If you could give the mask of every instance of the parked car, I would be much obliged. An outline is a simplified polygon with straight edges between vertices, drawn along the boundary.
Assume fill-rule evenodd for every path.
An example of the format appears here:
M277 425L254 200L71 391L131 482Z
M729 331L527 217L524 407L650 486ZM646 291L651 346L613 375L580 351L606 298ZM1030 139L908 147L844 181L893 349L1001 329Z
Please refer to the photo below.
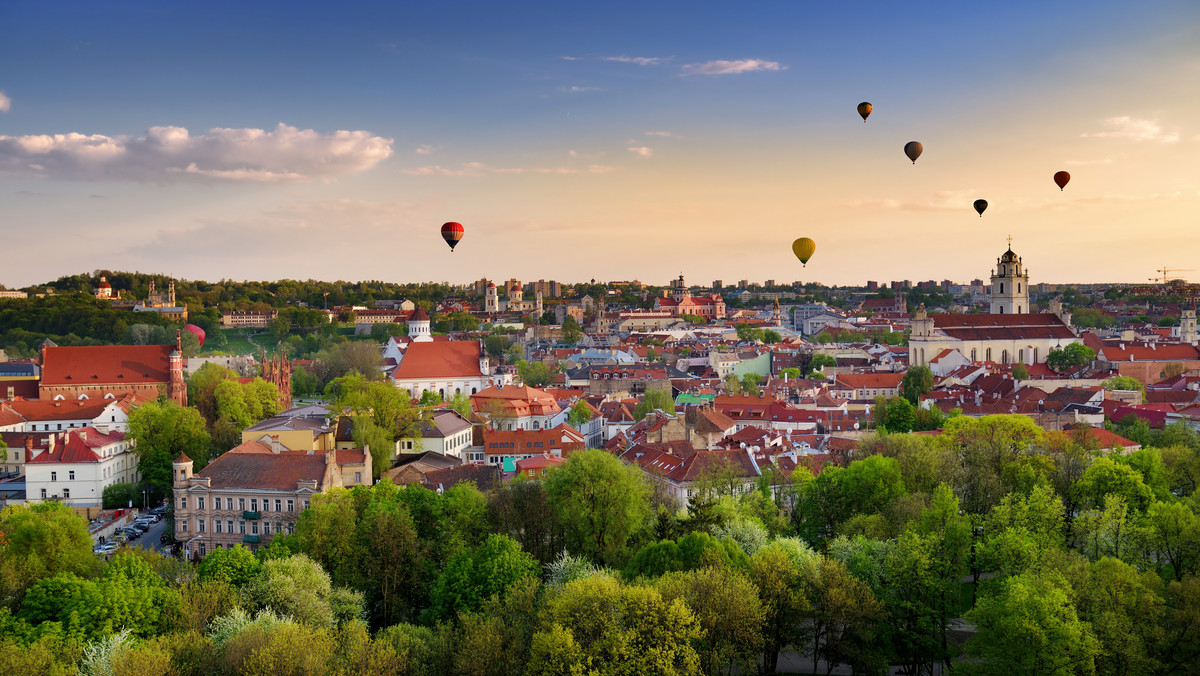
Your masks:
M107 542L105 543L96 545L93 549L93 553L101 555L107 555L116 552L119 547L117 543L113 542Z
M121 528L123 529L118 529L117 533L124 536L128 540L132 540L136 539L140 537L142 533L138 530L133 528Z

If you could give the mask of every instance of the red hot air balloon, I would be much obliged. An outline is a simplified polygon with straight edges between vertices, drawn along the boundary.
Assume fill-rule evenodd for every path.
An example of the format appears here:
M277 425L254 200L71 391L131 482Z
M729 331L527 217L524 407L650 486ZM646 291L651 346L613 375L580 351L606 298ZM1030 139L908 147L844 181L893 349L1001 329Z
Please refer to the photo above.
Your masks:
M193 324L188 324L183 329L195 335L199 342L199 346L203 347L205 341L206 333L199 327Z
M1065 171L1059 171L1054 174L1053 179L1055 183L1060 189L1061 192L1070 180L1070 174Z
M464 232L464 228L460 223L454 222L447 222L441 226L441 234L443 238L450 247L452 251L463 236Z

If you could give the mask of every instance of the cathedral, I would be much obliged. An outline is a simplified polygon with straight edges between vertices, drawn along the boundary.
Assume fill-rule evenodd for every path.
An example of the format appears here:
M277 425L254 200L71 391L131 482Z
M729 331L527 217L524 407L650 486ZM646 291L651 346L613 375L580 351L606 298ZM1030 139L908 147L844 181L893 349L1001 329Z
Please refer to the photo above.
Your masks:
M993 362L1001 364L1029 364L1044 363L1050 351L1081 341L1071 324L1071 316L1056 299L1049 303L1049 312L1033 313L1029 300L1029 273L1020 257L1010 247L997 259L996 268L991 271L989 314L928 314L922 306L913 316L909 347L910 365L927 365L944 352L957 351L972 362Z
M269 357L264 349L262 353L262 378L276 386L278 393L278 402L281 410L286 410L292 406L292 389L291 382L292 366L290 361L280 348L275 357Z

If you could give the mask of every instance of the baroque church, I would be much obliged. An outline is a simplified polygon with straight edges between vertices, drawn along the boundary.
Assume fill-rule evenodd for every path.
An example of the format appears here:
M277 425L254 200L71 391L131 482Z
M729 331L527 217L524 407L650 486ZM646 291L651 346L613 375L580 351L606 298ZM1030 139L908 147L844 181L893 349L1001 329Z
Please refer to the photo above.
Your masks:
M1029 364L1044 363L1050 351L1081 341L1071 323L1071 316L1057 299L1051 301L1047 312L1032 312L1029 300L1029 273L1020 257L1013 252L1011 246L999 259L991 275L989 314L928 314L923 306L913 315L909 345L910 365L927 365L944 352L957 351L972 362L993 362L1001 364Z

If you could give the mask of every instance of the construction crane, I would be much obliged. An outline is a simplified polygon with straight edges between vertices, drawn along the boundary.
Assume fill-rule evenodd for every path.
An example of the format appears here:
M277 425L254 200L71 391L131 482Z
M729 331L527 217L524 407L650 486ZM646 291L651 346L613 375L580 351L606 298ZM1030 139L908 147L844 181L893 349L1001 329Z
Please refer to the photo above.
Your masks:
M1164 268L1155 270L1156 273L1161 273L1162 277L1155 277L1149 278L1149 281L1153 281L1165 285L1169 283L1169 278L1171 273L1186 271L1194 271L1194 269L1171 269L1164 266Z

